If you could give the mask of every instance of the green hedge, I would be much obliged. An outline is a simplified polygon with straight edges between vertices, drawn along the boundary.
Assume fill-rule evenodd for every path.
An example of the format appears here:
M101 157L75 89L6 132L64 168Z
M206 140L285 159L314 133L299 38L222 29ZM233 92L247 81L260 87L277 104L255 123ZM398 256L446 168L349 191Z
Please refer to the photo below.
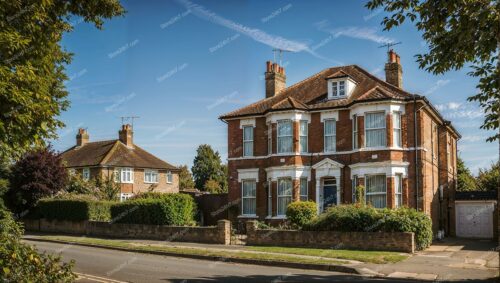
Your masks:
M317 210L316 203L311 201L296 201L298 202L293 202L288 205L286 213L287 218L291 223L299 228L313 220L317 214Z
M100 221L108 221L111 219L110 206L116 202L102 201L95 201L72 199L43 199L38 202L36 209L38 217L53 220L83 221L85 220Z
M186 194L142 194L131 200L111 206L111 214L112 222L119 223L144 224L161 225L172 225L181 226L194 224L194 218L196 211L196 205L192 197Z
M342 205L329 208L327 211L312 221L303 226L303 230L322 231L347 231L370 232L414 232L416 245L419 250L424 249L430 245L432 241L432 223L429 217L423 213L409 208L387 209L377 209L369 206L347 205Z

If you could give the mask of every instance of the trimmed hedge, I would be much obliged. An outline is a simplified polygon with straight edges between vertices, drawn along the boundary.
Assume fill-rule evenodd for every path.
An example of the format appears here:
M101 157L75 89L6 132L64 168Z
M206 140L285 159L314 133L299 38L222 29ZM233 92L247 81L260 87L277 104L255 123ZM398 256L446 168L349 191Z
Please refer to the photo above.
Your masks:
M53 220L82 221L86 220L99 221L108 221L111 219L110 206L116 202L104 201L95 201L72 199L43 199L38 202L36 209L38 217Z
M290 203L287 207L286 215L288 220L294 225L295 225L299 228L313 220L317 214L317 208L315 202L309 201L299 201Z
M121 203L115 204L111 206L111 221L117 223L140 224L163 225L168 225L183 226L195 224L194 218L196 211L196 205L192 197L186 194L161 194L150 193L139 195L134 199Z
M346 231L369 232L413 232L415 235L416 248L420 250L424 249L430 245L432 241L432 223L430 218L423 213L409 208L387 209L377 209L369 206L349 205L333 206L311 222L304 225L303 230L320 231Z

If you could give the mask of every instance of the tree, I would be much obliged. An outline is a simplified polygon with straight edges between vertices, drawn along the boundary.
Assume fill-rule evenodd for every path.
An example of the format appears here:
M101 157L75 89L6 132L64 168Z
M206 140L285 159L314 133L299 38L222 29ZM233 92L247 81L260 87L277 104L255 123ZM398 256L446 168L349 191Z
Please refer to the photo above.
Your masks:
M75 282L76 276L71 270L74 264L73 260L68 263L63 263L60 257L43 254L39 254L35 248L21 242L22 230L18 223L16 223L8 211L0 209L0 242L2 243L0 246L0 282Z
M10 186L6 194L7 206L15 213L19 213L24 212L35 206L38 200L44 197L49 197L54 195L60 191L66 188L68 177L67 172L62 163L62 158L54 151L49 147L29 151L18 161L13 165L9 180Z
M224 193L223 189L218 181L217 181L210 179L204 184L203 190L215 194Z
M382 7L391 14L385 17L382 22L385 30L389 30L402 24L408 19L416 25L417 29L423 33L423 38L429 45L429 52L415 56L420 67L434 74L440 74L453 69L461 69L466 64L472 64L472 70L469 75L480 78L477 86L479 93L468 98L469 101L477 101L485 112L485 119L481 129L499 129L500 99L499 89L500 83L500 62L497 55L500 50L500 1L486 0L463 1L407 0L371 0L365 5L372 10ZM500 140L499 132L493 136L488 138L488 141Z
M462 159L459 156L457 159L457 191L472 191L477 190L477 184L476 179L472 175L470 171L466 166Z
M65 51L59 43L65 33L72 31L71 21L80 16L85 22L93 23L100 30L105 19L124 14L124 10L118 0L98 0L90 1L64 0L42 1L31 0L25 1L13 0L0 2L0 141L0 155L20 157L25 150L38 145L43 145L45 139L56 137L56 129L64 125L57 117L68 107L67 93L63 82L68 79L65 73L65 66L71 62L72 54Z
M179 187L182 191L182 189L187 189L194 188L195 186L195 184L193 180L193 177L190 171L189 170L187 165L182 165L184 166L180 166L179 179Z
M113 200L117 200L120 192L121 191L121 187L119 183L115 182L114 174L111 174L111 176L106 176L105 178L97 177L95 180L95 184L97 188L99 197L102 200L107 200L111 201ZM155 190L153 186L151 191Z
M496 190L498 189L498 185L500 182L500 163L496 162L498 163L493 163L490 168L491 169L480 169L479 171L477 180L479 188L482 190Z
M221 159L219 153L211 148L210 145L205 144L199 146L197 150L197 154L194 160L192 170L195 182L196 188L200 189L204 189L204 185L208 180L212 180L217 181L223 190L227 192L227 169L224 169L224 165L221 163Z

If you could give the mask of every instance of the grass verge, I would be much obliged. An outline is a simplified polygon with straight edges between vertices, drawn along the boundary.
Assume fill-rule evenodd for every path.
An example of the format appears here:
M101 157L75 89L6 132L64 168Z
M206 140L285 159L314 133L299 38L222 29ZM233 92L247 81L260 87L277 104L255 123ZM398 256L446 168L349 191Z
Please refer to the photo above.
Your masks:
M346 250L328 249L302 248L289 247L262 246L251 246L245 248L252 251L267 252L298 255L315 256L329 258L342 259L381 264L388 263L395 263L404 260L410 255L397 252L375 251Z
M340 265L348 262L332 259L319 259L302 257L295 255L284 255L268 254L237 251L225 250L224 251L199 248L181 247L152 245L133 243L122 240L107 239L83 237L71 236L41 236L40 239L59 241L70 243L88 244L106 247L127 249L133 251L147 251L162 252L174 254L203 256L220 258L220 261L223 262L225 258L244 259L267 261L274 261L295 263L308 264L318 264L329 265L333 264Z

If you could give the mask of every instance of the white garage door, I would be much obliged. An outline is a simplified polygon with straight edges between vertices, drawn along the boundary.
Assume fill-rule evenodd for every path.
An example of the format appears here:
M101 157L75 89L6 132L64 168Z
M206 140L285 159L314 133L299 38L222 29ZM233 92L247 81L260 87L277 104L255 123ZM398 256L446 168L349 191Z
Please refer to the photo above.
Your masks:
M493 222L494 202L480 201L466 201L460 202L456 201L456 231L457 237L474 238L493 238Z

